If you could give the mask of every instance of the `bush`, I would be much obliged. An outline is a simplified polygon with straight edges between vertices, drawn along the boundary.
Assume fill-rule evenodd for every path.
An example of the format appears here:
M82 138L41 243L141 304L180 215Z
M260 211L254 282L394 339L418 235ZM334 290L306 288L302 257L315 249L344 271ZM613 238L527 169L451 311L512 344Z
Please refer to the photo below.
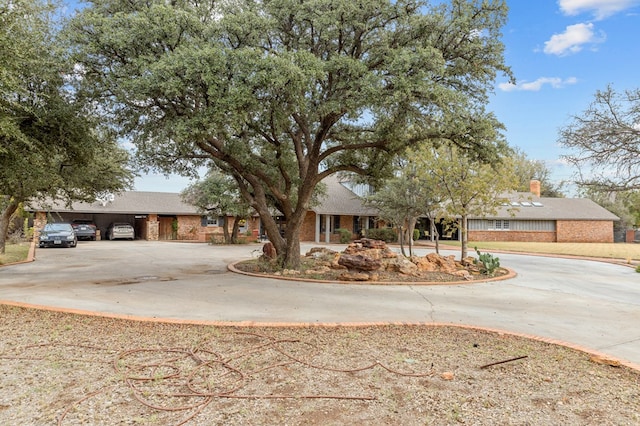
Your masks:
M421 231L418 229L414 229L413 232L413 240L415 241L419 240L421 235Z
M638 265L635 270L636 270L636 272L640 273L640 265Z
M385 241L385 242L389 243L397 242L397 234L395 230L390 228L376 228L374 229L367 229L366 234L367 238Z
M350 242L352 238L352 232L347 229L343 228L336 229L336 230L340 235L340 243L341 243L345 244Z

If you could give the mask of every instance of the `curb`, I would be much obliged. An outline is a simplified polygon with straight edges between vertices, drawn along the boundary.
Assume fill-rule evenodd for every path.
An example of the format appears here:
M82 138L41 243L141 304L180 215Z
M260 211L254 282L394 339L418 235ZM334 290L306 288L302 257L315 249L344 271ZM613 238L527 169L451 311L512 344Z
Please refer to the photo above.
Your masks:
M500 268L507 271L507 274L496 277L481 279L439 282L441 281L430 282L428 281L349 281L327 280L321 280L302 277L296 277L255 273L244 271L238 269L234 266L243 260L229 264L227 268L229 271L243 275L260 278L314 283L323 284L365 285L386 286L409 286L414 285L418 286L453 285L468 285L507 280L516 277L517 273L513 270L508 268Z
M464 324L429 322L337 322L324 323L292 322L228 321L192 320L151 317L144 317L132 315L102 313L77 309L65 308L59 308L33 304L0 300L0 305L12 306L22 308L43 310L53 312L130 321L182 325L200 325L222 327L232 327L236 328L243 327L288 328L336 328L340 327L359 328L389 326L424 327L455 327L475 331L479 331L512 336L565 347L584 353L589 356L602 358L640 372L640 364L617 358L590 348L561 340L501 329Z

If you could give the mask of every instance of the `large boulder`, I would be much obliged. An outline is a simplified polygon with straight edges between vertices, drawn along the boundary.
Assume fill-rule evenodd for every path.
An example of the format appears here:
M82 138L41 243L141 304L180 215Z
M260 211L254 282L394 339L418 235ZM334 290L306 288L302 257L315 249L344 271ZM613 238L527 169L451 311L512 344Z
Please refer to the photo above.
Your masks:
M405 275L415 275L418 270L418 266L410 260L401 256L399 256L394 259L391 259L386 262L386 270L392 272L396 272Z
M370 271L377 270L381 267L382 263L380 259L376 259L371 257L359 254L357 255L346 254L342 254L338 260L338 264L343 266L352 271Z
M375 259L383 259L394 258L398 255L389 249L384 241L368 239L361 239L354 241L347 246L343 252L345 254L353 255L362 254Z

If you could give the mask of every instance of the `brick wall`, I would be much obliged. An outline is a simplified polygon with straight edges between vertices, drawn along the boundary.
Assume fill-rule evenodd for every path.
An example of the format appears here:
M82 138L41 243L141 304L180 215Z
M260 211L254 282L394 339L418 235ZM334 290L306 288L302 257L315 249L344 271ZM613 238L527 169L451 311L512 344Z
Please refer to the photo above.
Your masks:
M556 232L550 231L469 231L468 238L469 241L498 241L521 242L556 242Z
M303 221L300 231L300 241L312 242L316 241L315 240L316 213L312 211L308 211Z
M557 221L556 227L557 235L557 242L590 242L613 243L613 221Z
M202 227L201 224L201 218L198 216L193 216L177 216L178 227L177 232L177 239L191 241L199 239L199 232Z
M300 241L311 242L315 242L316 213L311 211L308 211L303 221L300 232ZM354 217L349 215L340 215L340 228L347 229L353 232ZM340 243L340 233L331 233L330 240L333 243ZM325 242L325 235L323 232L319 238L319 242Z

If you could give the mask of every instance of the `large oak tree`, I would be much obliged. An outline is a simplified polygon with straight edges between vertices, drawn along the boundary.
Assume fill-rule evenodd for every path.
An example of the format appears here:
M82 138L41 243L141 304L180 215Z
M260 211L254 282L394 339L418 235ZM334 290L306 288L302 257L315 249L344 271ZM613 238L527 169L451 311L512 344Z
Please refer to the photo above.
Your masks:
M21 203L37 198L73 200L92 200L96 194L107 191L117 191L128 187L133 175L125 168L129 156L117 143L114 135L107 130L99 131L96 122L89 117L82 101L73 94L66 78L71 74L73 66L65 55L65 51L56 34L55 8L49 2L29 0L14 0L0 5L0 253L4 253L10 219Z
M390 170L390 158L406 146L433 138L454 140L460 147L486 159L495 156L494 145L475 138L475 129L494 119L481 111L498 73L511 74L504 62L500 31L508 14L504 0L455 0L431 4L418 0L241 0L221 2L188 0L92 0L67 28L76 46L85 90L101 102L103 112L137 145L139 159L152 168L168 172L191 173L195 166L211 162L235 178L241 191L260 216L267 235L277 249L283 266L296 267L300 260L299 233L316 185L326 176L343 171L378 177ZM286 220L285 236L281 236L270 207L275 207Z

